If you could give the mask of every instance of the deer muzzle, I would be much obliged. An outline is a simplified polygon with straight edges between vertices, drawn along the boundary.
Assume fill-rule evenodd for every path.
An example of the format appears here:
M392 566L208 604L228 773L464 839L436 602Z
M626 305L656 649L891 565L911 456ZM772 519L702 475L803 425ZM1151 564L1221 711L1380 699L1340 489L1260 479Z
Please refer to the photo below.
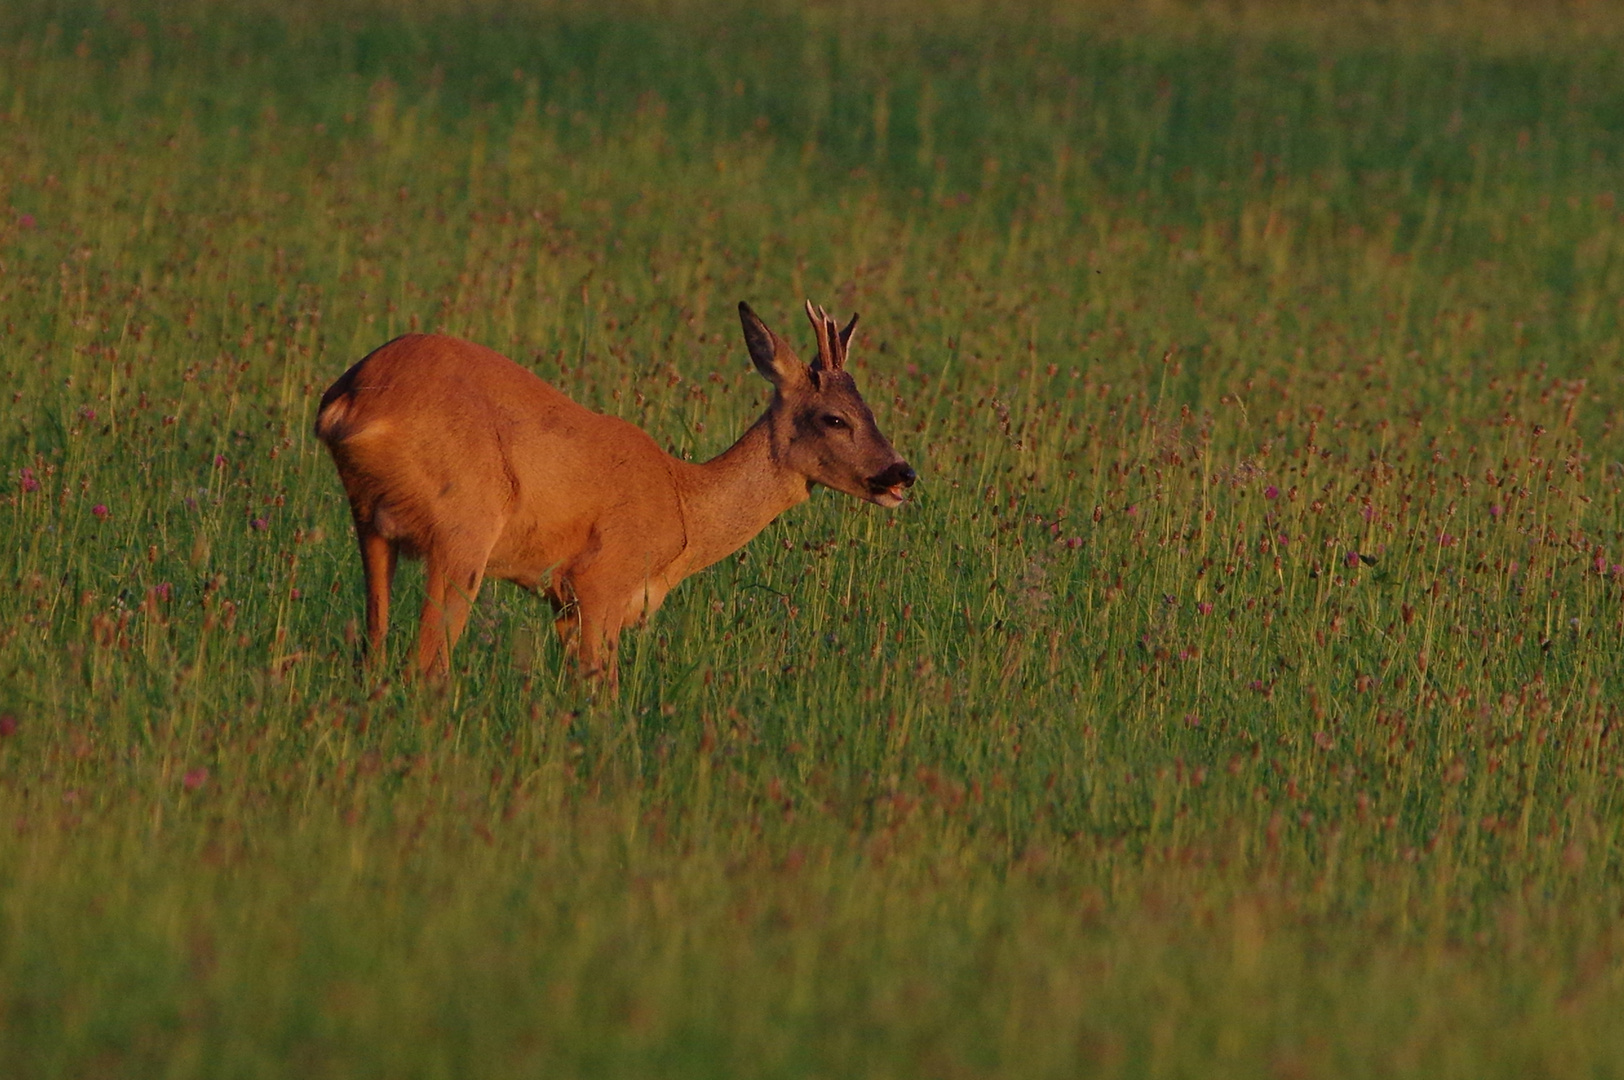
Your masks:
M906 491L917 481L917 473L907 462L899 460L880 473L868 479L867 483L872 501L889 508L897 507L906 501Z

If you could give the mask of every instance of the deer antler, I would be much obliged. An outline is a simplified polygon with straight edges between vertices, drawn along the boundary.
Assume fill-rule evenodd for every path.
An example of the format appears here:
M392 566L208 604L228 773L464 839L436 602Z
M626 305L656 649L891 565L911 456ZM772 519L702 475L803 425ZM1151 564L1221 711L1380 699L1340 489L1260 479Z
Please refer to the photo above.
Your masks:
M806 313L813 326L817 338L818 356L811 366L816 370L843 370L847 356L849 342L858 318L855 313L845 328L839 328L837 322L820 306L815 307L809 299L805 303Z

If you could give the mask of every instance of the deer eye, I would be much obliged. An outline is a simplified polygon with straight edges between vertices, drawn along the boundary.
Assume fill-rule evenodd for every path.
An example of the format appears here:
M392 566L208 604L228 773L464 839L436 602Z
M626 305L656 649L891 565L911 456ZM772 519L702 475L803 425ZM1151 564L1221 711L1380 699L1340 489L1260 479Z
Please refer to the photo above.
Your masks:
M827 414L821 419L825 426L831 429L839 429L847 427L847 423L842 417L832 414Z

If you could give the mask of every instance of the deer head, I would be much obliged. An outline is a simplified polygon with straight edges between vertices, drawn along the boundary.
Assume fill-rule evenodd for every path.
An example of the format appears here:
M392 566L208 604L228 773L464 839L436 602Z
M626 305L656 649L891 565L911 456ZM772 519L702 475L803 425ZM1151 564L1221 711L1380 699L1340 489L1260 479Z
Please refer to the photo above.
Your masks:
M816 334L818 357L808 365L742 301L739 306L745 341L756 368L776 389L768 415L774 461L808 480L890 509L901 505L918 475L888 442L844 365L858 318L855 313L843 329L823 309L806 302L806 312Z

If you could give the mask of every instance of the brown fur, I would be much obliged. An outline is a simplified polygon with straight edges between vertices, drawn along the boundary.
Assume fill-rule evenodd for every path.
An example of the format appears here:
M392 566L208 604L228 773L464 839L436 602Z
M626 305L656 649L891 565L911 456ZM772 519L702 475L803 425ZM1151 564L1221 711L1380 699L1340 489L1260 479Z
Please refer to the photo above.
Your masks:
M427 593L419 629L416 666L426 673L444 672L484 577L502 578L545 593L560 613L556 627L584 671L615 681L617 640L624 626L652 615L678 581L737 550L818 483L888 506L898 505L915 475L880 432L843 365L856 318L842 331L821 310L807 309L819 337L819 359L808 367L742 303L739 310L753 361L776 388L770 408L729 450L703 465L674 459L632 423L587 410L521 366L482 346L439 335L407 335L384 345L350 368L323 396L314 429L331 451L350 501L366 579L368 641L371 656L382 655L394 569L401 555L426 559Z

